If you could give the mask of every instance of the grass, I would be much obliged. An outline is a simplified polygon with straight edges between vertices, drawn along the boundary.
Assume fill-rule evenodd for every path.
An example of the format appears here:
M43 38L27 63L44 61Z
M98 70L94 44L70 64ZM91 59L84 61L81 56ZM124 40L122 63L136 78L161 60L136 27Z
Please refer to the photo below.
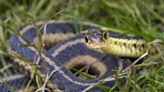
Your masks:
M41 1L33 0L15 0L11 1L7 0L0 0L0 66L0 70L9 65L4 57L7 57L7 49L8 45L7 41L8 37L16 31L16 29L32 20L42 20L46 21L54 19L59 20L87 21L95 23L108 29L112 29L121 30L126 34L128 33L136 35L144 38L145 40L150 41L157 39L164 40L164 11L163 13L164 7L164 0L84 0L86 1L78 0L39 0ZM120 88L121 92L133 91L134 92L140 92L144 91L151 92L162 92L164 89L164 77L163 79L164 73L164 49L163 42L159 43L155 43L155 47L160 50L157 54L151 55L144 60L143 63L135 65L130 71L128 75L125 79L127 80L124 87ZM3 78L7 75L12 75L12 74L9 68L5 68L5 70L2 75ZM101 88L108 91L114 91L114 89L98 85ZM139 67L142 71L138 73L136 71Z

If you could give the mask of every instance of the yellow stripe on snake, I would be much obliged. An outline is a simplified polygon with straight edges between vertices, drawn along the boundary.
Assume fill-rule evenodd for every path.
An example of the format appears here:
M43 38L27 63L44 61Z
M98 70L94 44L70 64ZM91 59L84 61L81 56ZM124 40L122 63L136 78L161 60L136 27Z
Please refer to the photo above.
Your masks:
M34 85L35 83L34 91L51 91L58 92L56 91L76 92L83 91L89 86L94 84L115 74L114 69L116 72L119 66L120 68L120 63L122 63L123 70L127 66L128 58L134 57L136 58L140 56L146 52L151 48L145 40L141 39L136 38L138 37L127 36L123 36L119 35L120 33L112 31L104 31L98 26L93 24L87 23L65 22L51 21L47 23L41 22L33 22L26 25L22 27L17 31L17 35L12 35L9 40L9 48L8 52L12 57L14 61L12 61L14 65L21 71L23 75L9 79L7 78L0 82L0 88L1 92L10 92L14 90L17 91L30 85L29 80L31 78ZM114 80L104 82L103 85L111 87L115 84ZM96 87L94 87L89 90L91 92L103 92L103 90ZM81 72L80 74L79 71L85 72L86 70L89 75L81 76ZM87 30L84 34L79 32ZM122 59L119 57L127 57L126 59Z

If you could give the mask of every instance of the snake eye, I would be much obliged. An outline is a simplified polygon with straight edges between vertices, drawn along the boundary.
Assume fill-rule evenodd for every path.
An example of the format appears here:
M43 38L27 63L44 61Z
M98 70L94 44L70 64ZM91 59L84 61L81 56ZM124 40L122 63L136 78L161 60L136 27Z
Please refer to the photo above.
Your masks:
M103 37L104 39L108 39L109 35L109 33L107 32L103 32Z
M85 38L85 42L88 42L89 40L88 36L86 34Z

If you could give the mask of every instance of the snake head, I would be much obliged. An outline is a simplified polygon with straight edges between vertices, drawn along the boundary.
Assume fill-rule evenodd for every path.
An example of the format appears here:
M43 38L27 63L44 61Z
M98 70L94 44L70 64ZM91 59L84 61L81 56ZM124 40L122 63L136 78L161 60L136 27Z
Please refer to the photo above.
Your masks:
M91 30L87 30L85 37L85 41L87 46L91 48L98 49L100 49L104 47L105 45L106 38L107 40L109 36L109 33L106 31L99 29L89 29Z

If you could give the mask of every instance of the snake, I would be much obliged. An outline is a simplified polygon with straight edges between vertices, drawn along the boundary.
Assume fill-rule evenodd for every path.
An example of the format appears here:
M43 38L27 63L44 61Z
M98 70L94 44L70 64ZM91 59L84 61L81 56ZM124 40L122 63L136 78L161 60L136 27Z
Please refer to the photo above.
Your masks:
M83 91L91 85L95 86L88 91L90 92L104 92L104 89L99 88L94 84L102 80L108 78L114 74L118 70L121 65L123 69L128 66L128 58L136 58L140 56L149 50L149 46L147 42L140 38L134 36L120 35L120 33L112 30L104 30L99 26L95 24L86 22L82 22L62 21L51 21L47 22L39 21L33 21L21 27L17 30L15 34L11 35L9 39L9 45L8 52L12 59L13 64L22 74L16 74L11 77L2 79L0 82L0 92L10 92L15 91L15 92L27 89L32 89L35 91L42 87L47 88L43 90L54 92L79 92ZM85 69L92 77L89 79L82 78L74 69L80 70L85 67L90 67L87 69ZM111 87L115 85L115 80L110 80L101 84L105 86ZM29 84L36 87L28 88ZM29 79L33 79L31 83L29 83ZM123 59L121 57L127 57ZM48 77L48 79L45 83L45 81Z

